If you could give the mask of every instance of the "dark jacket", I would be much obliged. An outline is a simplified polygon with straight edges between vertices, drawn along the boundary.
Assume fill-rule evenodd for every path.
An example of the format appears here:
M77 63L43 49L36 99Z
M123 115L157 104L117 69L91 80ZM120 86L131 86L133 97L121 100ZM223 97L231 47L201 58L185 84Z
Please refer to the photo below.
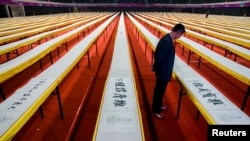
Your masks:
M173 41L170 36L170 34L166 34L160 39L156 47L155 53L154 54L154 58L153 71L155 71L156 77L158 79L165 81L169 81L171 78L173 69L175 54L175 50L174 46Z

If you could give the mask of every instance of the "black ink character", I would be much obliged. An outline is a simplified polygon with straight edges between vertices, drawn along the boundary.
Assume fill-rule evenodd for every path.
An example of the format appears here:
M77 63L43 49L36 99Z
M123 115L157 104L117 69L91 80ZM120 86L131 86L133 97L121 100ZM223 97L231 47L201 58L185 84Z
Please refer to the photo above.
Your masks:
M126 105L126 101L122 100L114 100L114 103L115 107L120 106L122 107Z
M114 97L113 95L114 98L118 98L122 99L127 97L127 95L123 94L114 93Z

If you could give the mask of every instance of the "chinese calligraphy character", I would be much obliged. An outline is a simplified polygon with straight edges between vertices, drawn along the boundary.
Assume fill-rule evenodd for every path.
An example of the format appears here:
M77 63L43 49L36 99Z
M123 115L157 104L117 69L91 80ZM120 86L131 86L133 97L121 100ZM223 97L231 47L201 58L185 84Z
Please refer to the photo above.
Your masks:
M203 85L203 84L198 82L194 82L193 85L196 87L202 87Z
M216 97L216 94L214 93L209 92L205 94L204 93L203 97L214 97L212 96Z
M122 107L126 105L126 101L122 100L114 100L114 103L115 107L119 106L123 106Z
M208 99L209 104L210 103L213 103L214 105L223 104L225 102L220 101L222 100L216 99Z
M116 92L127 92L127 90L123 87L116 87L115 90L116 88Z
M117 98L123 99L121 98L126 98L127 96L123 94L114 93L114 96L112 97Z
M125 84L123 82L119 81L115 83L115 86L118 87L125 87Z
M209 89L199 88L199 93L205 91L211 91Z

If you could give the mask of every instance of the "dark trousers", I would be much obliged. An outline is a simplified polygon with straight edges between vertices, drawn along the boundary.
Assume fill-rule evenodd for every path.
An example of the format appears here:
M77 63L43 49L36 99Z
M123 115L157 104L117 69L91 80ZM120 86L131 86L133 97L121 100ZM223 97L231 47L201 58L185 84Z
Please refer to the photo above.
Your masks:
M163 81L157 78L156 79L156 83L155 85L153 97L152 110L153 113L159 113L161 112L161 108L159 107L163 106L163 102L162 101L165 91L167 87L168 81Z

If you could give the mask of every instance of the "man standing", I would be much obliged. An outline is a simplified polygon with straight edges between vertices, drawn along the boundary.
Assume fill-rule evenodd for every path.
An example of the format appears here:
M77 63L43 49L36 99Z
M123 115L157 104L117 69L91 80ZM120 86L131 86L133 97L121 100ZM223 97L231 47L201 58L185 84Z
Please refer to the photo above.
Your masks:
M173 69L175 54L174 40L175 40L181 37L185 32L185 28L183 24L179 23L175 25L170 33L168 33L161 38L158 43L155 50L154 59L153 70L155 73L156 78L156 82L154 90L153 100L152 107L152 111L155 116L159 118L164 118L164 114L160 111L166 109L166 106L163 105L162 99L166 90L168 82L171 80L172 73Z
M209 14L209 11L207 11L205 17L206 18L208 18Z

